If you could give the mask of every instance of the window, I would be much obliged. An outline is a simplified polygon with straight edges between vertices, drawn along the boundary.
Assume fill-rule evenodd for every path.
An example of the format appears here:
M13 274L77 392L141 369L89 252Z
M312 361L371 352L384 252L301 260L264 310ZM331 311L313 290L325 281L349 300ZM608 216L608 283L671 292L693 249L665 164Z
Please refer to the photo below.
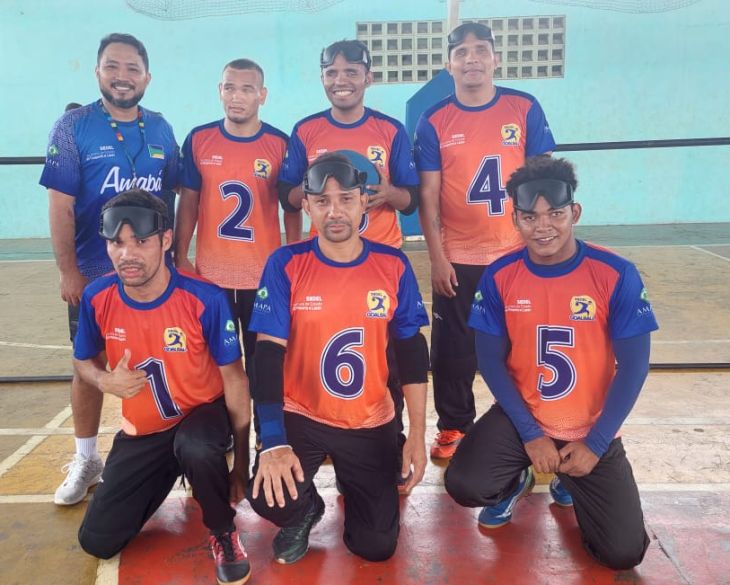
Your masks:
M448 59L447 44L444 40L447 27L445 20L394 21L368 21L355 23L356 38L366 44L372 52L373 79L375 83L425 83L438 74ZM494 54L504 63L495 69L494 79L541 79L564 76L565 56L566 17L562 15L527 15L522 16L496 17L467 19L460 22L476 22L491 27L494 38Z

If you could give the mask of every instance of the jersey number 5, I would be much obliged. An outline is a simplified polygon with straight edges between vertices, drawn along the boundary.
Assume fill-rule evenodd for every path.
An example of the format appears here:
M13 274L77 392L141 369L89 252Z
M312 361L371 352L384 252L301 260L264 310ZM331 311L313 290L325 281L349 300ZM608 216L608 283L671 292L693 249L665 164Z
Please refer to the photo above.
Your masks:
M341 331L333 336L327 344L322 354L320 362L320 374L322 382L327 392L339 398L346 399L355 399L364 391L365 366L364 356L351 348L355 346L363 346L364 340L364 328L349 328Z
M182 412L174 401L170 393L167 383L163 362L154 358L150 358L145 361L137 365L136 369L144 371L147 379L151 388L154 399L161 417L164 421L182 416Z
M505 212L505 203L507 196L505 189L503 188L501 176L501 156L485 156L472 180L467 192L467 204L471 205L482 204L487 204L487 214L490 216L502 216Z
M576 369L570 358L564 353L554 348L559 347L574 347L574 330L570 327L559 327L537 326L537 358L538 366L545 367L551 371L552 377L550 381L546 381L544 375L539 373L537 384L542 400L555 400L563 397L571 392L575 386L577 379Z
M224 239L237 240L251 242L255 241L254 234L254 229L243 225L249 217L253 209L253 196L251 190L243 183L239 181L228 181L221 184L219 188L221 196L224 201L231 197L237 198L237 205L233 212L218 226L218 236Z

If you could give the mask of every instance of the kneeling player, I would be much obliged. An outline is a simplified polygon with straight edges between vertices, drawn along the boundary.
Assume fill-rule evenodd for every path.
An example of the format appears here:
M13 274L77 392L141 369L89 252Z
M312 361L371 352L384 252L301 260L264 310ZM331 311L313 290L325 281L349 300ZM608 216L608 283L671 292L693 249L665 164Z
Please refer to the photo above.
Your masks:
M107 240L107 250L116 272L95 281L84 290L74 353L76 369L82 378L101 391L122 398L122 430L116 435L100 483L90 503L78 534L82 548L92 555L106 559L117 553L134 537L166 497L181 474L186 477L202 510L203 522L210 531L210 545L215 559L218 584L243 584L250 576L250 565L234 524L235 509L229 504L243 498L248 475L248 437L250 417L248 382L242 368L240 348L225 293L214 285L180 274L163 259L173 240L165 204L145 191L131 190L112 198L102 209L100 235ZM235 464L229 476L225 453L231 431L234 437ZM112 370L106 371L106 354Z
M515 502L529 492L534 482L530 465L538 472L558 474L550 489L558 503L573 505L587 551L601 563L615 569L627 569L641 563L648 544L638 490L618 432L634 404L649 370L650 333L658 327L637 269L624 258L574 238L573 227L581 215L581 206L572 199L577 183L572 164L564 160L538 156L513 173L506 188L514 204L513 222L524 240L525 248L502 257L487 267L477 289L468 325L475 329L479 369L497 402L469 431L456 452L445 475L447 492L462 506L484 506L479 516L479 524L490 529L510 522Z
M284 564L296 562L307 552L311 527L323 516L325 506L313 483L315 473L329 454L345 501L344 542L350 551L370 561L387 560L395 551L399 529L399 502L396 478L399 450L393 401L387 387L388 371L386 348L392 338L410 421L400 472L408 491L422 479L425 467L425 407L428 358L426 343L419 330L428 320L410 263L401 251L361 238L357 230L367 204L364 173L359 173L343 155L327 154L314 161L305 174L303 205L319 235L308 241L281 248L271 255L264 270L250 327L257 332L252 393L261 428L262 449L258 455L249 499L256 512L281 527L273 542L275 560Z

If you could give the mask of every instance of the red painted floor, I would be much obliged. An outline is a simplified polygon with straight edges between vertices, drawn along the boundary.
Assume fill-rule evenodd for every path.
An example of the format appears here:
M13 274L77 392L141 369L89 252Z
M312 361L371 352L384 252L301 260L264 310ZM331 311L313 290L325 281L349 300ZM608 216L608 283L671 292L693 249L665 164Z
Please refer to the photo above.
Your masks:
M534 494L519 503L511 524L495 531L481 531L477 526L473 510L458 507L446 494L414 494L402 500L402 529L396 555L386 563L368 563L348 553L341 540L343 510L340 497L326 497L327 509L324 519L313 529L308 556L292 566L282 566L272 561L271 542L276 528L256 516L245 503L236 518L244 535L253 570L252 584L274 585L345 584L412 585L485 584L528 585L630 584L663 585L730 585L730 494L686 493L644 493L643 498L646 519L652 542L644 561L635 571L613 572L598 565L583 551L573 511L552 505L548 494ZM192 499L169 499L121 556L119 585L194 585L215 583L214 572L207 550L207 533L201 522L198 506Z

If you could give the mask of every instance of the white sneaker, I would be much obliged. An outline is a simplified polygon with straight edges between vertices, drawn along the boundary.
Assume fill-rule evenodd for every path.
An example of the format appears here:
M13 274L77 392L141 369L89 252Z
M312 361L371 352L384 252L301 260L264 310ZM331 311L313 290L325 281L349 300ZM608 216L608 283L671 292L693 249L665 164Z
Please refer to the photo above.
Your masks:
M54 503L60 505L72 505L77 503L84 499L88 492L88 489L99 482L104 468L104 464L97 453L89 459L77 453L71 462L63 466L62 471L67 472L66 478L56 491L54 498Z

